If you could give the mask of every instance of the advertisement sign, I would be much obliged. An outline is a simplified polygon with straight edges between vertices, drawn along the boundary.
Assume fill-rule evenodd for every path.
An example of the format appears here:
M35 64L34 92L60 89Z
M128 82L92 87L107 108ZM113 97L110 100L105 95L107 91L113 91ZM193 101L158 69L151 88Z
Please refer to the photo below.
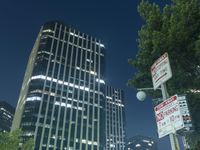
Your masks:
M154 107L158 132L159 139L171 133L173 133L180 129L184 128L184 124L181 112L179 105L178 97L179 96L175 95L170 98L164 101L158 105Z
M172 77L172 74L170 65L168 57L168 53L163 54L159 59L157 59L151 67L151 72L153 84L154 90L158 88L161 84L165 82Z

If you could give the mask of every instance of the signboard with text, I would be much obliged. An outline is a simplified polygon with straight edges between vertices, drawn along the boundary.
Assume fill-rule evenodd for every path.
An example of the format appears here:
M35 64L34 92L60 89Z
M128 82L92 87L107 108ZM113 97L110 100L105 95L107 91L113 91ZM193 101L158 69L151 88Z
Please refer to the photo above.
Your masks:
M184 128L184 124L181 112L179 105L178 97L179 96L175 95L170 98L164 101L158 105L154 107L158 132L159 139L171 133L173 133L178 130Z
M186 95L178 95L178 98L180 109L182 116L184 124L184 129L182 129L179 133L181 134L189 132L193 132L194 130L192 122L192 119L189 109L186 97Z
M168 57L168 53L166 53L161 56L161 57L157 59L151 67L151 72L153 84L154 90L158 88L161 84L165 82L172 77L172 74L170 65Z

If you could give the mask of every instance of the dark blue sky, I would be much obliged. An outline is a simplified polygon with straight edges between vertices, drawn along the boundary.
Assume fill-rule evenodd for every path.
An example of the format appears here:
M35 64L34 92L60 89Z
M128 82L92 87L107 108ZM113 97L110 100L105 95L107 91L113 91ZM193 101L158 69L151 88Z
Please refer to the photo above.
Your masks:
M138 50L136 40L138 31L141 26L141 20L137 12L137 6L140 0L128 0L124 1L120 0L72 0L54 0L50 1L44 0L34 0L30 1L24 0L19 1L13 0L5 0L1 2L0 9L0 89L0 100L4 100L15 106L17 102L19 93L22 83L28 59L30 53L41 25L47 21L52 20L60 20L73 27L83 32L96 37L102 40L106 48L107 54L106 60L107 72L106 82L115 87L123 89L125 94L126 116L126 132L128 138L138 134L153 137L157 140L156 127L152 105L150 98L143 102L136 101L136 91L126 86L127 81L134 74L134 70L127 62L128 58L135 57ZM159 139L158 144L160 150L169 150L170 146L168 137L163 139ZM160 0L154 0L156 3Z

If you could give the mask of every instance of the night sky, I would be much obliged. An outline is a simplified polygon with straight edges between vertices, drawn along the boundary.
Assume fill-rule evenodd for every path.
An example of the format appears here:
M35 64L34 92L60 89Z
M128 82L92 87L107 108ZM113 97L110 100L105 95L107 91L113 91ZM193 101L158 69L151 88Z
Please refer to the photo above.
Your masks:
M118 88L123 89L125 94L126 129L127 138L140 134L139 135L149 136L155 138L158 142L159 150L169 150L170 148L169 137L157 140L156 127L151 99L148 99L144 102L139 102L136 98L136 90L130 88L126 86L127 81L131 78L134 73L134 68L127 63L128 58L134 58L138 50L136 41L138 31L141 27L142 21L137 12L137 6L140 0L81 0L62 0L49 1L45 0L34 0L30 1L24 0L19 1L15 0L3 0L0 5L0 85L0 100L6 101L16 107L29 55L41 26L46 22L52 20L58 20L62 21L67 25L71 26L80 31L102 40L106 48L107 57L106 58L106 82L112 86ZM157 3L161 0L152 0Z

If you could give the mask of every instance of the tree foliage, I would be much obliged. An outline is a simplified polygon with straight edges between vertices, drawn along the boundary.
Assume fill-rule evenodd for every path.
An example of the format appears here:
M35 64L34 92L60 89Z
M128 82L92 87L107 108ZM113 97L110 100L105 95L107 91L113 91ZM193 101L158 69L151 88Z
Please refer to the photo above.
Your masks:
M15 130L17 131L14 131L10 133L4 132L6 133L0 133L0 150L17 150L19 146L20 141L20 137L19 136L21 132L20 130Z
M22 145L20 145L20 141L21 133L22 133L20 129L18 130L16 130L12 132L4 132L0 133L0 150L33 150L34 148L34 142L32 138L31 138Z
M34 150L34 142L33 138L28 139L24 144L23 144L21 149L24 150Z
M200 90L200 5L198 0L172 0L170 4L167 4L163 7L161 7L157 4L142 0L138 7L138 11L140 15L143 20L143 24L141 28L138 33L138 52L135 59L129 60L129 62L137 71L134 75L132 79L128 81L129 85L137 88L148 87L152 87L152 81L150 72L150 68L154 61L166 52L168 52L173 76L167 83L168 91L170 95L177 94L182 94L187 93L190 107L192 108L191 111L195 125L196 133L200 134L200 94L191 92L191 89L196 90ZM158 93L153 92L148 93L154 98L158 97Z

